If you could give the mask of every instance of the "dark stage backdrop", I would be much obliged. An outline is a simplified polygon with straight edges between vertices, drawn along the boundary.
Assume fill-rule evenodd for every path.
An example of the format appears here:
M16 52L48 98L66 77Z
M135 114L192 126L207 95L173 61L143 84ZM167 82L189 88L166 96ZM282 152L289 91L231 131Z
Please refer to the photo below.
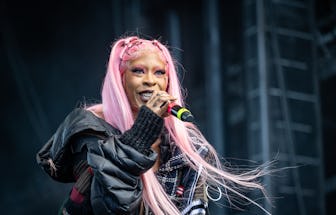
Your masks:
M186 89L187 105L195 115L197 124L220 154L228 158L250 159L247 132L247 95L246 82L254 77L246 77L244 64L245 46L244 17L249 16L246 5L261 1L181 0L129 0L75 1L1 0L0 5L0 63L1 121L0 162L1 166L0 185L0 214L56 214L59 207L69 192L71 185L64 184L51 180L36 163L36 153L51 136L63 119L72 109L87 104L92 104L100 101L100 91L112 42L121 36L135 34L159 39L170 46L176 59L183 66L179 66L180 76L183 85ZM325 129L323 135L326 156L323 168L328 167L326 177L335 178L336 172L332 164L335 135L336 120L334 112L336 90L335 69L330 58L335 56L336 51L324 52L327 45L335 50L335 35L330 41L318 48L320 59L326 59L328 67L323 70L325 76L317 81L322 84L321 98L324 105L321 112ZM328 14L335 18L335 4L331 1L325 0L316 2L316 20ZM326 194L329 207L328 214L333 214L332 205L335 199L335 184L330 180L328 191L319 191ZM216 208L212 214L250 214L231 210L224 210ZM283 1L286 6L300 7L306 1ZM334 28L329 26L320 31L326 34ZM307 177L305 181L315 183ZM283 200L285 204L294 200ZM271 1L276 4L282 1ZM232 161L241 164L239 160ZM252 20L256 18L250 14Z

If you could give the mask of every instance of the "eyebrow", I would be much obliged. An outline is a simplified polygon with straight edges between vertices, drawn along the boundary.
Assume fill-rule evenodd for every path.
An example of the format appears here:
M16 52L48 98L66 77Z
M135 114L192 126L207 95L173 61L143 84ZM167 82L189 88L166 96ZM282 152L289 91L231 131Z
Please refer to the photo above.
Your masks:
M148 66L147 66L143 64L137 64L133 65L129 65L129 68L140 68L144 69L144 68L148 69ZM155 66L153 67L155 71L156 70L162 70L166 71L166 67L164 65L162 66Z

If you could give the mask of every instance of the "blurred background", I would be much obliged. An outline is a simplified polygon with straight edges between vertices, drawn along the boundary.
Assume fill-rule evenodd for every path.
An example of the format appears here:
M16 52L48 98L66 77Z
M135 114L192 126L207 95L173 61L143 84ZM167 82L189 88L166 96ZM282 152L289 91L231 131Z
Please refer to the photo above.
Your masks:
M0 9L1 32L0 37L1 113L1 138L0 159L1 169L0 214L55 214L69 191L70 186L53 181L36 164L35 155L70 111L84 103L99 102L101 85L105 72L111 44L122 35L136 34L158 39L169 46L179 63L180 77L187 96L187 105L196 117L196 123L222 156L231 161L233 165L245 165L247 160L255 161L259 164L276 159L276 167L297 166L262 178L272 199L271 205L260 199L260 203L273 214L328 215L336 214L336 169L335 165L336 115L336 0L253 0L236 1L214 0L163 0L39 1L1 0ZM220 208L213 204L211 208L212 214L263 214L261 210L250 205L242 206L240 211L226 207Z

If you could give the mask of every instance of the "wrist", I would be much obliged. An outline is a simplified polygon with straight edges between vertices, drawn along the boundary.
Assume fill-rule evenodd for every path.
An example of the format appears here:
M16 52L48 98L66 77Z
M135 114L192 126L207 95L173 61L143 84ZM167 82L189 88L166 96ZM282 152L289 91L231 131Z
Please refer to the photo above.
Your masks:
M152 111L146 106L142 106L140 109L136 119L131 129L125 132L120 138L123 143L131 146L138 150L139 152L143 153L150 149L151 145L156 141L162 132L164 120L159 116Z

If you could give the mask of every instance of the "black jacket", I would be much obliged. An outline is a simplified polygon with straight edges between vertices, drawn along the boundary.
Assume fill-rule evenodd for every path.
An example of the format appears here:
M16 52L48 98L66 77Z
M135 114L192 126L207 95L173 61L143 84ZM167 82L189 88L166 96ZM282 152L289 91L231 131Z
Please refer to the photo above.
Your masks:
M157 156L155 152L149 149L153 142L158 138L162 131L163 127L163 120L148 109L148 108L144 107L140 109L137 119L131 129L122 133L103 120L97 117L90 112L82 109L77 109L70 113L53 136L41 150L37 153L37 161L48 174L54 179L61 182L76 182L73 173L73 154L81 151L83 147L87 147L87 158L88 164L92 167L94 174L91 185L90 203L95 214L138 214L142 191L143 186L139 176L150 168L155 162ZM196 172L187 167L185 162L182 162L180 166L182 176L188 184L184 184L188 190L188 204L190 204L195 190L194 186L190 192L191 185L195 186L198 179ZM160 167L158 179L167 179L168 176L175 175L176 181L179 169L172 166L174 171L168 170ZM175 148L171 158L162 167L173 164L177 157L181 158L181 153ZM167 194L171 195L175 192L170 184L167 184ZM83 138L83 141L76 141L81 136L91 136L95 138L93 142L91 138ZM206 199L197 200L203 207L207 206ZM181 209L185 209L187 205L183 204Z

